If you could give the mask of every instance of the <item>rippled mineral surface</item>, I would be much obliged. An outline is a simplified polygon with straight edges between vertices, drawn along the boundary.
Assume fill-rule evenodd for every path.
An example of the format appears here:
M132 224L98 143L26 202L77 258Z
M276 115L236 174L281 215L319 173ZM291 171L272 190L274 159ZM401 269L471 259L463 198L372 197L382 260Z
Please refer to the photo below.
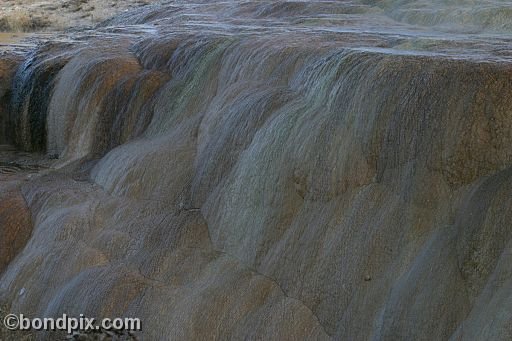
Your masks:
M146 340L506 340L512 339L512 3L508 1L476 1L356 0L352 1L170 1L125 13L90 29L26 39L0 46L0 304L10 312L39 317L83 314L93 317L141 317L143 329L136 337ZM37 337L51 340L53 334L40 332Z

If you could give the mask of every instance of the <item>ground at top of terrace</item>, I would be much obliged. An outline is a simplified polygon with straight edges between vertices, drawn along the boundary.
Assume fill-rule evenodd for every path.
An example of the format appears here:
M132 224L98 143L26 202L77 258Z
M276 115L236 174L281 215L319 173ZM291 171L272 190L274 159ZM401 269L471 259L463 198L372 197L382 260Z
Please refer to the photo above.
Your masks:
M0 32L23 32L46 31L60 30L72 27L85 27L90 26L109 18L116 14L133 8L147 5L157 1L153 0L54 0L50 1L46 0L3 0L0 4Z

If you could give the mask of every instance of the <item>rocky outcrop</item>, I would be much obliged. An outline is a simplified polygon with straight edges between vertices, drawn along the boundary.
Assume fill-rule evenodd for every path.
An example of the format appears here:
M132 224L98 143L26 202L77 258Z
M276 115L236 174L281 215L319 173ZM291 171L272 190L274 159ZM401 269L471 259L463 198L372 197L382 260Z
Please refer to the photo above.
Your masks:
M404 24L412 19L394 21L397 8L388 4L321 2L176 3L149 7L114 18L96 30L70 34L66 41L39 46L19 68L15 78L9 123L15 127L13 141L25 151L43 152L57 160L40 159L48 168L31 175L20 187L34 226L30 240L0 277L0 299L14 311L37 317L81 313L94 317L135 316L142 318L145 339L303 339L382 340L509 339L511 278L510 274L512 162L512 62L506 48L508 40L489 25L481 25L473 36L461 35L465 23L452 23L451 34Z

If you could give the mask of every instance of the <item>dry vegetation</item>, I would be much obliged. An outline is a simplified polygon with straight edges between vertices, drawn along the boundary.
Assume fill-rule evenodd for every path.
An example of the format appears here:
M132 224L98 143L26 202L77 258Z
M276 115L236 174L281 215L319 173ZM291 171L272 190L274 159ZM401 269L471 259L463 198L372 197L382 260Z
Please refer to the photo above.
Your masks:
M28 11L24 10L10 12L4 15L0 18L0 31L9 32L27 32L39 30L49 27L51 23L48 18L37 16L31 15Z
M122 11L135 7L142 6L155 1L147 0L111 0L107 1L99 0L58 0L54 1L36 0L5 0L0 3L0 31L7 32L31 32L45 30L58 30L75 26L89 26L104 20Z

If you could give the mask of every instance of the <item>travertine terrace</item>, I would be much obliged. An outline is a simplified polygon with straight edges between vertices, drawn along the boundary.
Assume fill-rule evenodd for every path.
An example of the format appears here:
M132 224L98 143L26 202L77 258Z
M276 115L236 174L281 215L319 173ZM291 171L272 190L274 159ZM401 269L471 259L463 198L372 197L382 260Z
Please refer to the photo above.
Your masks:
M85 314L94 317L140 316L144 326L138 337L145 340L510 340L512 333L512 4L507 1L353 1L175 1L141 7L104 22L95 28L58 34L30 47L2 52L0 59L0 140L0 303L10 311L36 317ZM37 337L51 339L51 334L37 333Z

